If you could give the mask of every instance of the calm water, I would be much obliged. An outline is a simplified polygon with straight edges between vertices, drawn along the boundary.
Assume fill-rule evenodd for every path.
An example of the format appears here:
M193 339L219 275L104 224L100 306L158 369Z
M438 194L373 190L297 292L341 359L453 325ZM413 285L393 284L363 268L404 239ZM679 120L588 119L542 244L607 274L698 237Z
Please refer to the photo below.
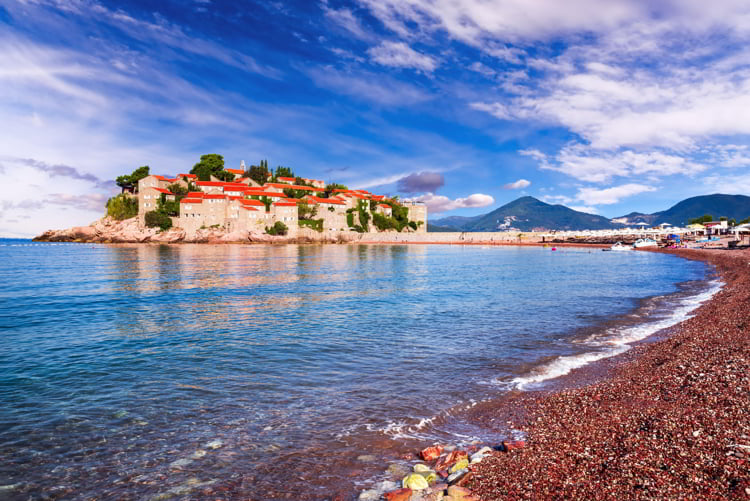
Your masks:
M687 286L705 278L704 265L660 254L502 247L398 246L95 246L80 244L31 244L27 241L0 240L0 498L179 498L326 499L336 492L348 497L384 469L382 461L425 442L487 438L460 419L460 409L518 387L534 383L622 345L622 340L640 332L646 315L667 323L680 307L687 312L701 287ZM645 312L643 298L679 292L663 301ZM372 464L355 459L362 454L375 454L380 462ZM612 318L631 319L613 328Z

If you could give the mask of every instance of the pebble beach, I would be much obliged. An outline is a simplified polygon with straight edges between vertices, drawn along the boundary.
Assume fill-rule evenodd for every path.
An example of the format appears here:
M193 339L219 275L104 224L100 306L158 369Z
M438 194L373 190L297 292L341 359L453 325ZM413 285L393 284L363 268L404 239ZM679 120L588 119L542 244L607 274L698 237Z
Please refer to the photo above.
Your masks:
M525 431L528 437L525 447L507 452L496 452L470 468L472 475L466 486L481 500L542 499L728 499L750 499L750 251L670 251L687 259L699 259L713 265L726 286L690 318L677 326L665 339L639 345L604 369L588 368L580 371L606 371L608 376L598 382L545 394L520 395L503 403L503 409L477 409L478 415L508 417L507 423Z

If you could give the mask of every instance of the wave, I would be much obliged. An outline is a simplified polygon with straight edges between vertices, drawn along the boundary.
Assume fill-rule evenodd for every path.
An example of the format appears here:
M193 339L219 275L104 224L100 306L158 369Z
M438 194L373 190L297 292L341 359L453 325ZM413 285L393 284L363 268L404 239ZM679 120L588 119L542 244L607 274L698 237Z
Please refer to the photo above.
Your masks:
M709 283L708 289L696 295L680 298L668 315L656 321L643 323L633 326L627 326L607 329L601 333L590 336L576 344L593 347L595 350L574 355L558 357L551 362L538 367L526 375L517 377L509 381L495 381L496 384L509 386L509 389L526 390L534 388L545 381L566 375L573 370L584 366L596 361L623 353L631 348L631 344L644 339L662 330L673 326L693 316L693 312L702 304L710 299L721 290L723 283L717 281Z

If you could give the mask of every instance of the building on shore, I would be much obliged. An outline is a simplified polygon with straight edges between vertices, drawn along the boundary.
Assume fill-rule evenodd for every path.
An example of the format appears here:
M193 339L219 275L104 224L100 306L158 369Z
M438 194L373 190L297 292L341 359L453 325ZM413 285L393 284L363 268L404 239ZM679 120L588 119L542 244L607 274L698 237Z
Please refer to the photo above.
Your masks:
M149 175L138 182L138 222L145 227L145 213L161 209L166 202L180 202L171 207L179 207L178 212L171 213L173 224L191 234L202 228L221 228L228 232L241 231L264 231L279 222L285 225L289 236L296 236L303 226L323 232L378 232L375 216L380 217L381 228L403 227L403 231L425 233L427 228L427 207L419 202L402 202L362 190L337 189L327 192L323 181L313 179L284 177L271 178L261 186L248 177L243 177L245 171L240 169L225 169L234 176L232 181L222 181L212 175L210 181L201 181L193 174L180 174L175 177ZM407 212L400 210L401 220L397 223L393 217L396 209L403 209Z

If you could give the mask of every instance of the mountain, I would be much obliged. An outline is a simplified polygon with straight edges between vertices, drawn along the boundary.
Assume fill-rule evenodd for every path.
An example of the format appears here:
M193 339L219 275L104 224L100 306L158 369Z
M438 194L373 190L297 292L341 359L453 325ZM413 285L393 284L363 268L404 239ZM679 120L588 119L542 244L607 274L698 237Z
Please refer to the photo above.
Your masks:
M427 227L427 232L435 233L440 232L459 232L462 231L455 227L436 225L432 223L428 222Z
M471 218L452 217L440 219L433 222L443 227L448 226L458 227L462 231L496 231L509 230L530 231L534 229L561 230L606 229L621 227L603 217L576 211L561 205L550 205L528 195L511 202L489 213Z
M435 220L430 223L432 225L449 228L453 229L450 231L458 231L463 228L467 225L476 220L482 217L482 214L477 216L468 217L460 216L452 216L439 219Z
M615 222L621 222L625 224L631 224L642 221L652 225L667 223L674 225L688 224L689 220L709 214L716 220L723 216L729 219L741 220L750 217L750 197L741 195L712 194L685 199L667 210L649 214L634 213L611 220Z

